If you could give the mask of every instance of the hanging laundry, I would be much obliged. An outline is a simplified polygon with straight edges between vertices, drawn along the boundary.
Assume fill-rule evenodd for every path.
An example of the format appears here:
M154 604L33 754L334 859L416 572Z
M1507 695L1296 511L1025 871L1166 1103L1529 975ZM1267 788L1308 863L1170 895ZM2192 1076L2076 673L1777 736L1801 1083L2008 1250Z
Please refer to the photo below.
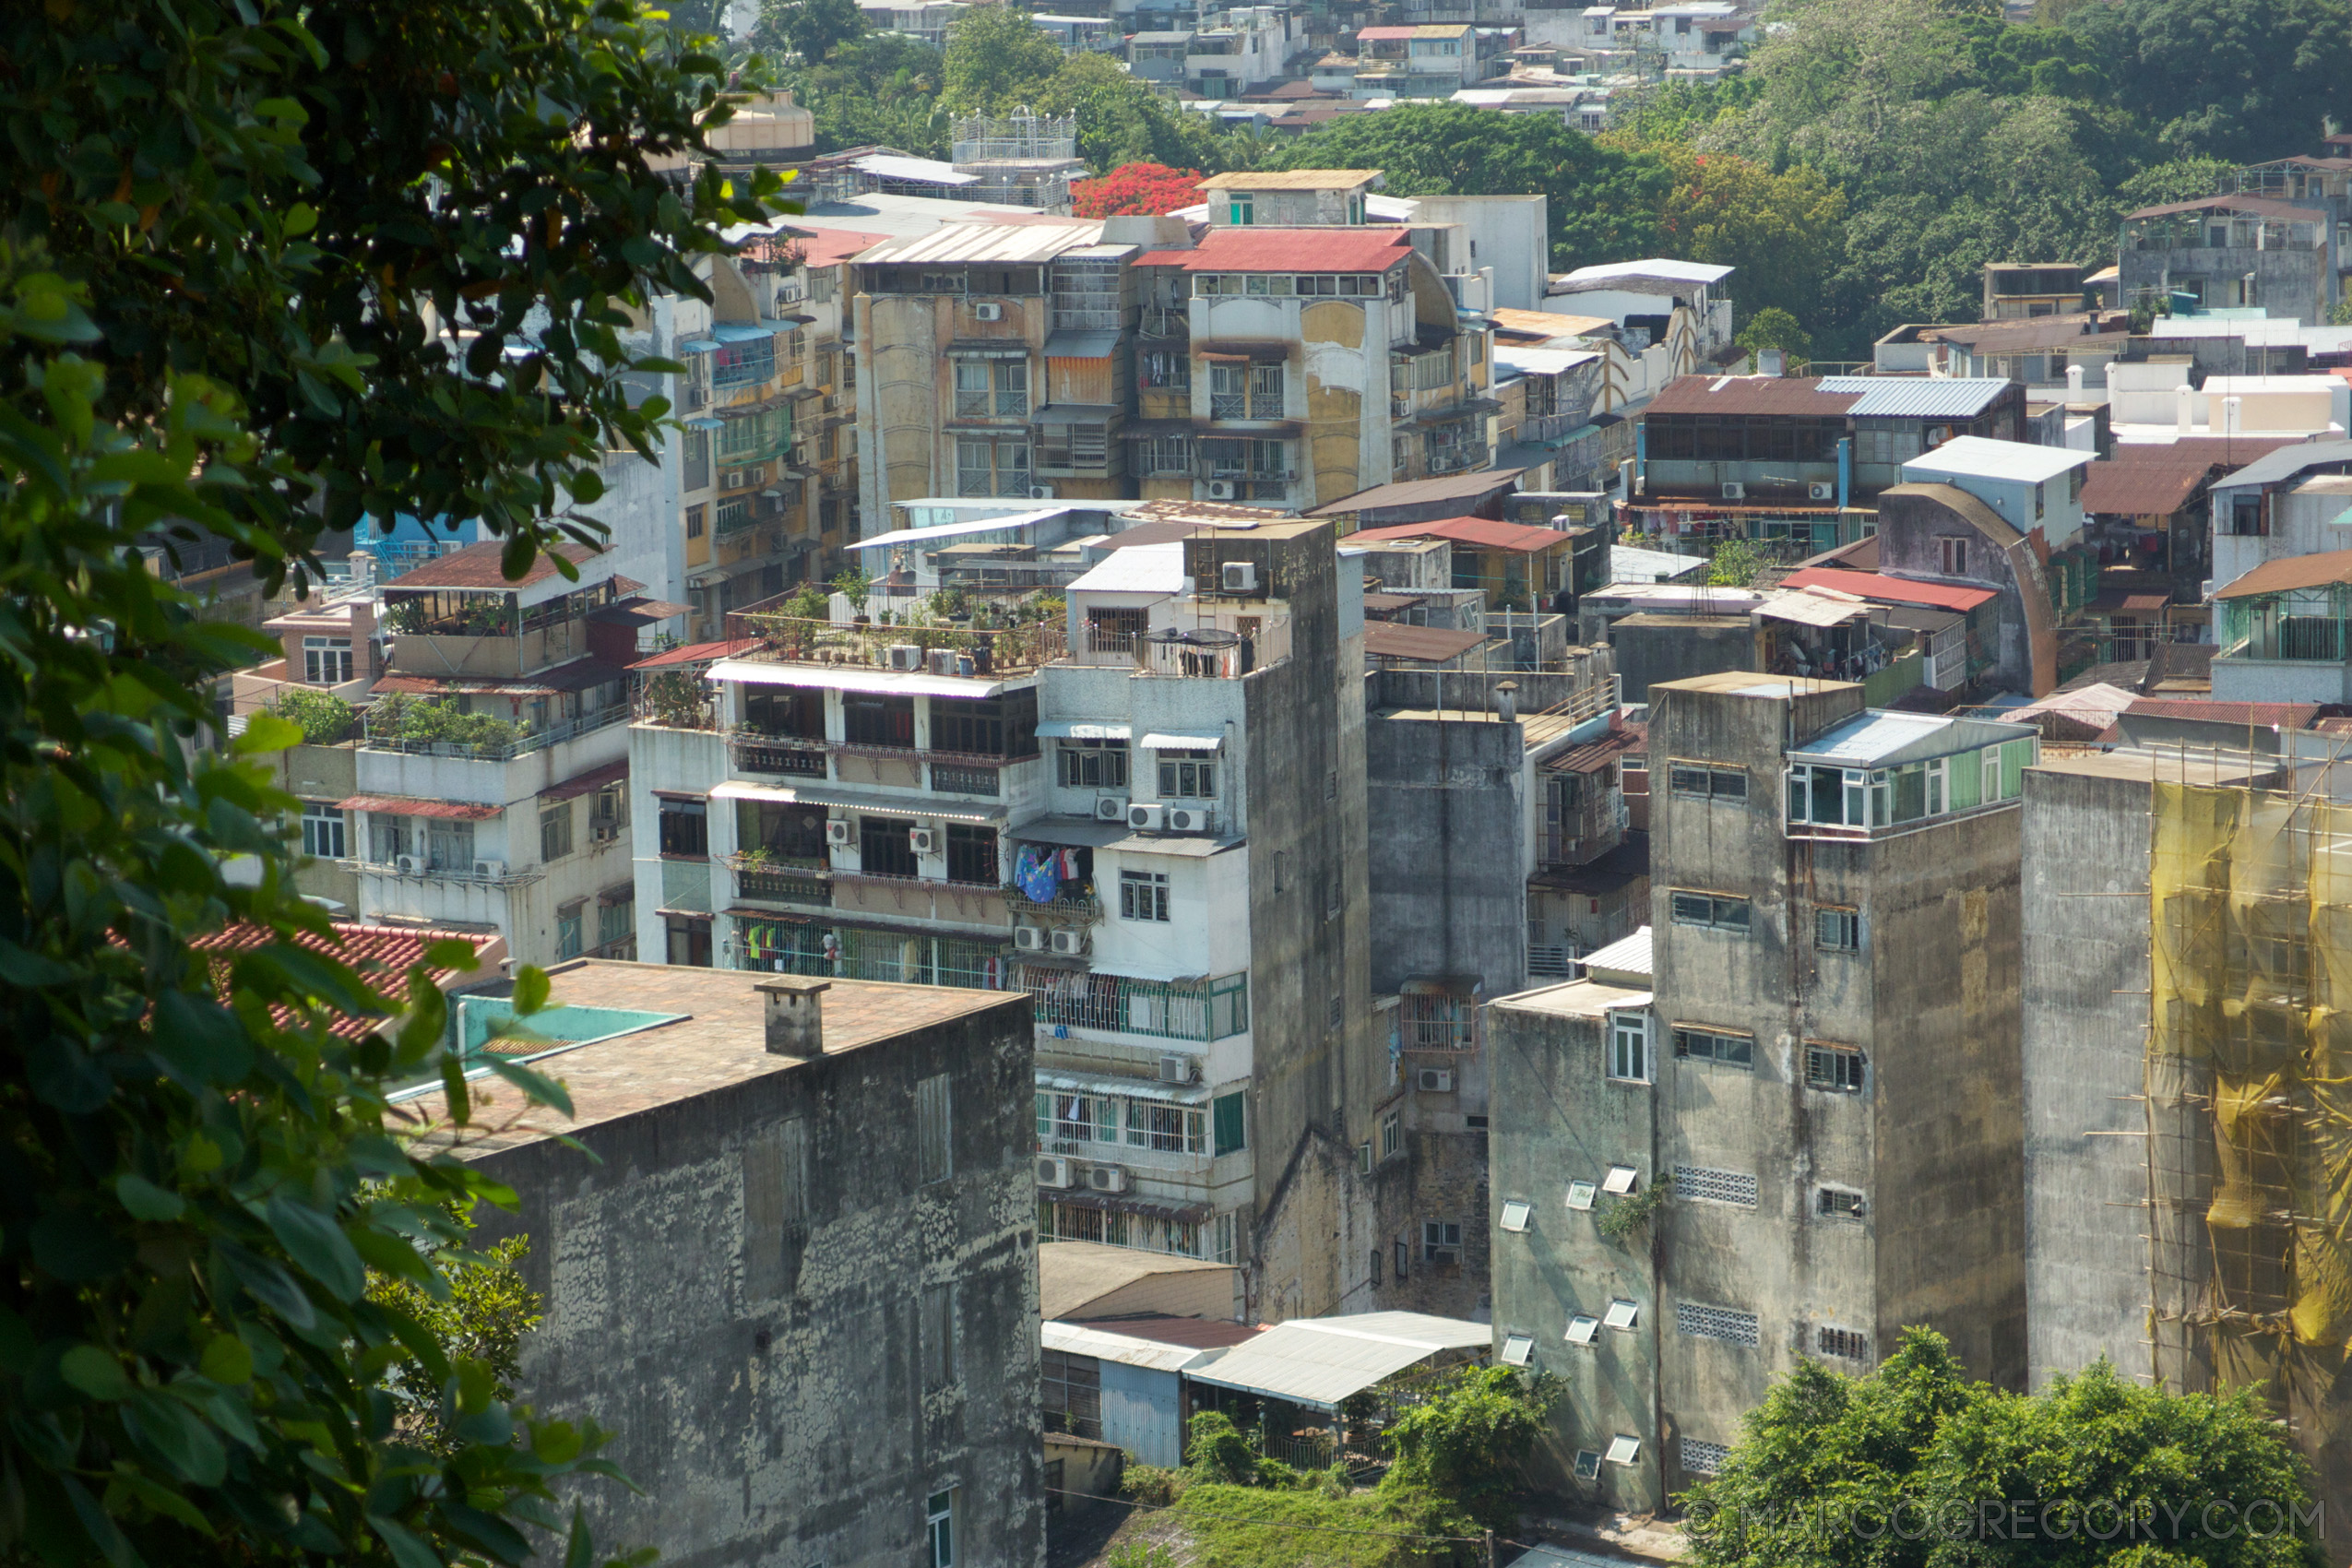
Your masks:
M1016 883L1033 902L1041 904L1052 901L1060 891L1061 878L1058 869L1058 858L1052 851L1028 847L1023 849L1016 866Z

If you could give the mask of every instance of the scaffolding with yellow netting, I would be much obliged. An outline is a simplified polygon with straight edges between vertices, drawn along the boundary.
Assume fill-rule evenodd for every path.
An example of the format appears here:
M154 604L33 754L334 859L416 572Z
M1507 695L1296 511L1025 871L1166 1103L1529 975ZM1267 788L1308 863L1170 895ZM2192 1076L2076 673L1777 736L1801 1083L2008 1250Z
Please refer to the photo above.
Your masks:
M2256 1388L2310 1455L2334 1448L2352 1406L2346 1344L2352 1344L2352 808L2274 790L2156 782L2151 811L2151 1012L2144 1085L2147 1117L2151 1372L2159 1385L2183 1392Z

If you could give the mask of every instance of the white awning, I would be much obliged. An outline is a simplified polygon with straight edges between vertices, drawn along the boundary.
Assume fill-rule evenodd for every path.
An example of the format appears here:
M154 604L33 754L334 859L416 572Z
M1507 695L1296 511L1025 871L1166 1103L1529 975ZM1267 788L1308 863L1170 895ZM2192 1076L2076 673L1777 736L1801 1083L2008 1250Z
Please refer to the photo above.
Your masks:
M962 678L868 668L849 668L730 659L712 664L707 677L714 681L890 695L982 697L997 695L1005 686L1004 681L983 678Z
M1186 1373L1195 1380L1324 1410L1393 1374L1449 1351L1487 1350L1493 1345L1492 1326L1403 1312L1382 1312L1321 1319L1290 1320L1235 1347L1211 1366Z
M707 798L714 801L751 801L788 804L809 804L861 813L975 824L1002 823L1007 814L1005 807L986 807L959 803L941 803L935 797L891 798L819 785L767 786L731 780L713 787Z
M1221 750L1224 737L1222 731L1158 731L1145 734L1137 743L1141 750Z
M1087 740L1129 740L1133 736L1131 724L1073 720L1045 720L1036 726L1035 732L1039 738Z
M1093 1095L1120 1096L1185 1105L1206 1105L1211 1091L1204 1086L1173 1086L1151 1080L1072 1072L1039 1072L1035 1078L1038 1089Z

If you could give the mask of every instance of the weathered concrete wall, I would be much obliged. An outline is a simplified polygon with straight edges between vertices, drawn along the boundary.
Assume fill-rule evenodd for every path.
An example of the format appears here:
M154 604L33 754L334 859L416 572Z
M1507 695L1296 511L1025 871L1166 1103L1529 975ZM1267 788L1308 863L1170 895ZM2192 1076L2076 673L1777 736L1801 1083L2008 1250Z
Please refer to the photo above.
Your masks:
M2054 1373L2074 1373L2104 1353L2126 1376L2148 1368L2147 1173L2144 1085L2151 944L2149 906L2150 786L2146 781L2036 768L2025 774L2021 929L2028 1377L2037 1386Z
M1373 717L1367 749L1369 819L1380 825L1369 843L1372 944L1370 986L1376 994L1393 993L1412 978L1476 977L1489 998L1517 988L1525 972L1523 727L1479 715L1473 722Z
M954 1488L960 1562L1042 1562L1031 1008L1020 996L990 1010L598 1124L576 1134L595 1159L545 1140L483 1157L482 1169L517 1191L519 1214L492 1216L481 1237L529 1236L525 1277L547 1297L547 1320L525 1345L520 1396L547 1415L595 1420L619 1432L606 1453L643 1491L600 1484L580 1492L600 1541L658 1545L664 1562L694 1568L778 1563L916 1562L924 1543L926 1496ZM950 1074L953 1178L919 1186L914 1106L918 1081ZM955 1376L927 1387L921 1316L926 1289L951 1290ZM804 1135L806 1184L797 1189L784 1152Z
M1638 613L1620 617L1608 625L1608 636L1622 681L1623 700L1631 704L1650 701L1650 687L1662 683L1751 668L1756 663L1754 633L1746 615L1703 617Z

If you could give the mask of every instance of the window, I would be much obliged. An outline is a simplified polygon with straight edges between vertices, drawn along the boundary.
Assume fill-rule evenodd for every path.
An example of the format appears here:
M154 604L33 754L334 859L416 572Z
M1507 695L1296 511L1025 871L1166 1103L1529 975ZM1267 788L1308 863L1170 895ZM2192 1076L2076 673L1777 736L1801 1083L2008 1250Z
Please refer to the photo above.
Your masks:
M960 437L956 440L957 466L957 493L966 496L993 496L1026 497L1032 483L1029 445L1025 441L995 441L984 438Z
M1531 1361L1534 1342L1531 1336L1520 1334L1506 1335L1501 1357L1506 1365L1525 1367Z
M1752 1068L1752 1036L1702 1028L1678 1028L1674 1031L1675 1054L1679 1059L1701 1060L1745 1069Z
M1283 417L1284 389L1284 367L1277 363L1253 365L1250 372L1249 402L1249 418L1260 420L1277 420Z
M1439 1220L1425 1220L1422 1224L1422 1240L1421 1255L1424 1262L1439 1264L1453 1264L1460 1262L1461 1229L1460 1223Z
M1816 947L1830 951L1858 952L1860 944L1860 921L1858 909L1823 906L1815 910Z
M665 935L667 962L673 965L711 968L711 941L712 922L707 918L699 919L671 914L666 920Z
M1026 361L998 360L990 362L992 371L994 414L1000 418L1026 418L1028 412L1028 399Z
M315 859L339 860L347 856L347 816L337 805L318 802L305 802L302 821L303 853Z
M1394 1273L1396 1280L1401 1285L1408 1277L1409 1246L1400 1236L1394 1243Z
M570 854L573 849L574 803L567 800L547 806L540 814L540 858L542 861L553 861Z
M716 517L718 533L723 535L731 534L748 525L751 519L750 501L747 496L721 501L718 506Z
M914 745L914 719L913 698L905 696L851 695L843 699L844 743L892 749L911 749Z
M1806 1048L1806 1083L1811 1087L1846 1093L1859 1093L1864 1087L1865 1061L1860 1051L1843 1048L1809 1044Z
M1400 1119L1397 1113L1392 1112L1383 1116L1380 1124L1380 1158L1384 1160L1396 1154L1401 1146Z
M612 901L600 902L598 930L598 943L600 947L626 941L634 934L635 903L626 896Z
M1589 1348L1595 1341L1600 1325L1598 1318L1588 1314L1573 1314L1564 1337L1568 1343Z
M1167 873L1122 870L1120 881L1121 915L1123 919L1163 922L1170 921L1169 883Z
M1253 196L1246 193L1236 192L1230 195L1229 202L1229 222L1237 225L1249 225L1254 223L1254 208Z
M1344 993L1333 992L1328 999L1326 1012L1326 1028L1338 1029L1344 1022Z
M1211 1119L1213 1134L1213 1155L1220 1157L1246 1149L1245 1093L1238 1091L1215 1098L1211 1105ZM1369 1166L1368 1157L1363 1163Z
M1210 366L1210 418L1218 420L1239 420L1247 416L1247 365L1218 362Z
M1184 435L1157 435L1134 438L1136 471L1145 474L1179 474L1191 472L1193 462L1191 439ZM1189 380L1172 386L1171 390L1188 389Z
M659 840L660 854L694 857L707 857L707 802L661 797L659 803Z
M1063 1431L1096 1440L1101 1440L1099 1361L1097 1358L1046 1348L1041 1355L1041 1390L1045 1429L1050 1431Z
M939 1388L954 1384L957 1377L956 1286L952 1281L922 1285L921 1292L920 1348L923 1365L925 1388Z
M1526 1231L1532 1214L1532 1205L1523 1200L1509 1200L1503 1206L1500 1221L1500 1228L1506 1232L1516 1234Z
M560 960L578 957L584 950L584 900L559 907L556 912L557 923L557 956Z
M682 489L691 492L707 488L711 481L712 457L709 433L706 430L689 430L684 436ZM688 538L700 537L701 523L694 508L688 508Z
M592 837L614 837L621 828L627 826L630 819L628 789L625 783L614 782L599 788L592 796L589 815Z
M1577 1450L1574 1456L1574 1470L1578 1479L1589 1481L1597 1479L1602 1457L1598 1452L1590 1450ZM1606 24L1596 23L1597 28Z
M350 639L306 636L303 642L304 677L306 683L316 685L332 685L344 683L353 680L353 664Z
M1753 1208L1758 1205L1759 1192L1757 1176L1748 1173L1679 1165L1673 1168L1673 1194L1677 1201L1703 1202Z
M926 1504L926 1532L930 1556L930 1568L954 1568L954 1491L931 1494Z
M1817 1350L1822 1355L1855 1360L1866 1360L1869 1357L1869 1339L1867 1335L1858 1331L1823 1326L1817 1329Z
M1866 1212L1864 1195L1859 1192L1824 1186L1817 1189L1817 1214L1825 1218L1860 1219Z
M1709 1475L1717 1474L1729 1456L1729 1449L1724 1445L1705 1442L1684 1436L1680 1441L1679 1447L1681 1466L1686 1473Z
M1714 1339L1747 1347L1755 1347L1760 1343L1759 1320L1756 1314L1732 1309L1678 1301L1675 1308L1676 1326L1679 1333L1691 1336Z
M1751 927L1752 907L1750 899L1741 897L1677 890L1670 894L1670 911L1673 924L1747 933Z
M1622 1466L1631 1466L1637 1462L1640 1449L1640 1441L1636 1437L1621 1434L1613 1437L1606 1455L1609 1463Z
M932 750L993 757L1027 757L1038 755L1036 734L1036 695L1033 687L999 697L980 699L932 698L929 747Z
M1620 1081L1648 1082L1648 1015L1636 1012L1612 1012L1610 1016L1610 1051L1608 1077Z
M947 1179L953 1172L952 1129L948 1075L942 1073L919 1081L916 1095L917 1125L921 1183L928 1184Z
M1669 789L1674 795L1689 798L1745 802L1748 794L1748 778L1745 770L1713 766L1702 763L1674 762L1669 766Z
M1197 1154L1206 1152L1206 1115L1200 1108L1173 1105L1133 1098L1128 1102L1126 1143L1129 1146L1172 1153Z
M1938 536L1936 541L1938 549L1939 574L1947 576L1961 576L1966 575L1966 567L1967 541L1965 537Z
M948 824L946 830L946 873L948 882L980 885L1000 885L997 836L995 829L960 824Z
M1631 1332L1637 1326L1639 1307L1633 1301L1620 1298L1612 1301L1603 1315L1603 1325L1614 1331Z
M1637 1185L1638 1172L1633 1166L1613 1164L1608 1169L1600 1189L1610 1195L1622 1195L1632 1193Z
M1066 788L1115 790L1127 788L1129 777L1128 742L1119 740L1063 740L1057 746L1060 783Z
M1598 1186L1591 1181L1579 1179L1569 1182L1566 1194L1566 1205L1571 1210L1588 1211L1593 1207Z
M953 369L956 416L961 418L983 417L988 413L990 383L986 361L956 361Z
M920 873L909 835L915 824L909 819L867 815L859 819L861 874L915 878Z

